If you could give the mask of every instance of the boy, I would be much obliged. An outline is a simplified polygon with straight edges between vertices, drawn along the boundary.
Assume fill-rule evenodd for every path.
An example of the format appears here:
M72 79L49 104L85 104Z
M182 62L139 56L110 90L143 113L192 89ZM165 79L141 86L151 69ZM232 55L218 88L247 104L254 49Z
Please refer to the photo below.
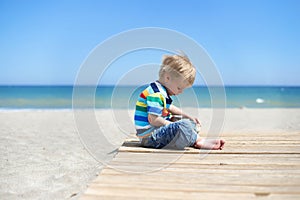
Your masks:
M214 139L206 140L200 138L197 133L197 127L201 125L198 119L182 112L182 110L172 104L171 96L181 94L185 88L191 87L195 80L196 70L190 61L187 56L179 55L170 55L163 58L162 64L159 73L159 80L150 84L140 95L136 105L135 115L134 117L137 136L141 139L141 143L143 147L160 148L183 149L186 147L191 146L196 148L220 150L224 147L225 140ZM183 119L173 122L172 115L181 115Z

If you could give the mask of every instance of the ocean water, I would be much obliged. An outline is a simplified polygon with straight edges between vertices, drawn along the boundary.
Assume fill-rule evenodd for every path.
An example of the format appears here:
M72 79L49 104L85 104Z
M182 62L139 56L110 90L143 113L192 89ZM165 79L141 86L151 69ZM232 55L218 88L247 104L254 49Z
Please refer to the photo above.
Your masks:
M73 97L73 86L0 86L0 109L72 109L72 101L77 108L102 108L125 109L134 109L136 101L140 92L146 87L144 86L137 87L133 86L111 86L85 87L76 87L77 95ZM222 107L225 100L227 108L239 108L243 107L252 108L300 108L300 87L265 87L267 86L253 87L237 86L225 87L226 95L225 99L220 96L212 99L209 91L207 87L197 87L199 86L184 90L184 93L174 97L174 104L183 107L208 108L212 107L212 100L215 104L213 105Z

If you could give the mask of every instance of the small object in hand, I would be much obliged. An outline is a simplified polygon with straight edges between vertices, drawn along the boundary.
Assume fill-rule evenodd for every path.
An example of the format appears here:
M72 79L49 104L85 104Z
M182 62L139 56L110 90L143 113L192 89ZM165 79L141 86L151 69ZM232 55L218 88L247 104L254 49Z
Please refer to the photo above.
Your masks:
M196 124L195 129L196 132L199 133L201 129L201 128L200 124Z

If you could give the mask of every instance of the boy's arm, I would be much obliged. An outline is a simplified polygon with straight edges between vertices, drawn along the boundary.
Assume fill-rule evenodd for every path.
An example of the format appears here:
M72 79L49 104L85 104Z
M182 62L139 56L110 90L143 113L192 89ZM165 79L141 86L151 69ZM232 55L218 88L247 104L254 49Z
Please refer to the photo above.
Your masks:
M148 119L149 123L153 126L158 127L170 124L171 122L159 116L151 114L148 114Z
M185 113L179 108L171 104L169 108L169 110L172 114L177 115L182 115L183 118L187 118L193 120L195 123L200 124L200 121L197 119L199 118L193 117Z

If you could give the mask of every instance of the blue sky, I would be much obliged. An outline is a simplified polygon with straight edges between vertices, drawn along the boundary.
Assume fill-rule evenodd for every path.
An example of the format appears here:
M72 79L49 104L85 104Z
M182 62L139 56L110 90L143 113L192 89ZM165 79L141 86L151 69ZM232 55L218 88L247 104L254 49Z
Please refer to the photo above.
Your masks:
M112 0L102 1L80 0L40 1L26 0L0 0L0 85L48 85L73 84L80 66L94 48L100 43L111 36L130 29L145 27L160 27L176 30L192 38L204 47L215 63L226 85L300 85L300 1L284 0L189 0L185 1L179 0L154 0L150 1L134 0L120 1ZM139 59L137 63L141 64L150 62L159 63L161 59L161 51L126 58L128 62L122 63L106 73L102 80L103 84L112 84L117 80L116 75L122 76L120 71L129 70L133 68L129 59ZM123 70L118 70L121 66Z

